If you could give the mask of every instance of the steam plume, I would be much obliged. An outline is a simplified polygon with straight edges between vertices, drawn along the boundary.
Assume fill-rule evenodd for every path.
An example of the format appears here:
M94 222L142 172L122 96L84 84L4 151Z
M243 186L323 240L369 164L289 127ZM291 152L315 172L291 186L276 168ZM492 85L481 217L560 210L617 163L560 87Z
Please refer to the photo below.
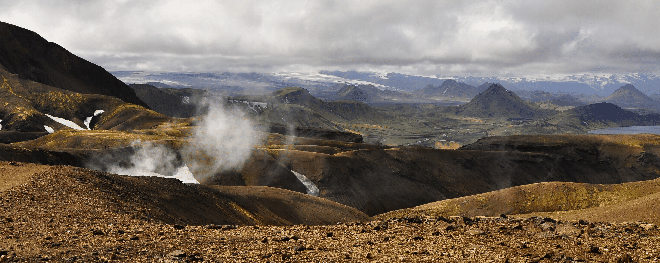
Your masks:
M241 111L228 109L224 105L216 104L208 104L208 112L195 127L193 134L189 141L189 145L183 151L184 160L199 181L203 181L216 173L239 170L248 159L255 147L263 142L264 134L259 131L250 119Z

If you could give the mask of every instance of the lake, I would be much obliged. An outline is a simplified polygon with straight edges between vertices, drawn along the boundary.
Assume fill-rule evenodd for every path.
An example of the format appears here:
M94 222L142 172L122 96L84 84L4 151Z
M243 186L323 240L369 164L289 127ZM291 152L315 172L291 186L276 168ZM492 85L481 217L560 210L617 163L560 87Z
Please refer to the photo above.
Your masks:
M601 129L588 131L589 134L640 134L644 133L651 134L660 134L660 126L632 126L628 127L618 127Z

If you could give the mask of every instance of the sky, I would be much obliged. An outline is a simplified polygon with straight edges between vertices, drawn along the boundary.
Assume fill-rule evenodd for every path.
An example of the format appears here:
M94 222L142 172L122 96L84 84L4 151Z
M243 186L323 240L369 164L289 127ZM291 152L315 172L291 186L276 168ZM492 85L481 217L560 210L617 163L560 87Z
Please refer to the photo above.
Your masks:
M588 1L564 0L534 1L415 1L323 0L215 1L201 0L191 1L63 0L29 1L0 0L0 20L31 30L74 53L111 71L128 70L192 72L270 72L336 70L358 70L426 75L544 75L598 73L660 73L660 31L654 27L660 24L660 1L622 1L618 0Z

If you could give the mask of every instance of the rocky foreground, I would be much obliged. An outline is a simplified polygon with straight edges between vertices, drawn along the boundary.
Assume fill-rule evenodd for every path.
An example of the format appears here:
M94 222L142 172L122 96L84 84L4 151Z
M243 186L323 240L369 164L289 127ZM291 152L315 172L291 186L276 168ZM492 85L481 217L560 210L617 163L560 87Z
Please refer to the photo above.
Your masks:
M172 179L118 176L80 168L4 162L0 166L0 262L214 262L430 262L562 262L651 262L660 259L660 231L655 225L640 222L626 223L603 223L579 221L557 221L551 218L506 216L492 217L382 217L376 221L353 209L319 198L274 188L209 188L184 184ZM176 193L194 198L183 203Z
M131 220L114 216L107 218L107 224L82 219L73 224L59 224L47 218L35 218L24 222L21 217L9 217L5 214L2 220L2 240L1 244L2 262L52 261L57 262L127 261L136 262L319 262L466 262L651 262L660 258L660 234L654 225L639 223L616 224L581 222L558 222L548 218L537 217L524 219L508 218L410 218L321 226L246 226L224 225L188 226Z

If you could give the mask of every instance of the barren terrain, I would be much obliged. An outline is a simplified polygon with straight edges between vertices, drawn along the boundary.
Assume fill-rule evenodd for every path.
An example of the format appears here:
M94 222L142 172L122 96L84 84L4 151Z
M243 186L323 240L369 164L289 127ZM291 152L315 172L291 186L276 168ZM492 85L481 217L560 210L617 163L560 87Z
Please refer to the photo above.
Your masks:
M173 179L135 178L106 174L78 168L40 166L28 164L2 162L0 169L25 175L7 180L4 172L0 211L0 252L3 262L49 261L58 262L121 261L144 262L215 262L219 261L262 262L328 261L335 262L418 262L423 261L459 262L465 260L483 262L545 262L568 261L643 262L657 260L660 256L660 233L655 225L634 222L606 223L571 220L557 220L541 217L453 217L431 216L391 217L373 221L359 212L312 197L286 201L282 191L273 188L253 191L253 196L243 200L232 199L238 188L218 189L217 204L233 205L238 210L224 209L228 214L205 217L204 207L213 203L207 198L197 197L194 203L178 200L171 195L181 194L193 199L194 193L213 191L182 185ZM269 199L267 207L249 207L249 199ZM288 221L267 221L287 217L284 207L294 207L303 213L288 213ZM318 207L325 212L311 212Z

